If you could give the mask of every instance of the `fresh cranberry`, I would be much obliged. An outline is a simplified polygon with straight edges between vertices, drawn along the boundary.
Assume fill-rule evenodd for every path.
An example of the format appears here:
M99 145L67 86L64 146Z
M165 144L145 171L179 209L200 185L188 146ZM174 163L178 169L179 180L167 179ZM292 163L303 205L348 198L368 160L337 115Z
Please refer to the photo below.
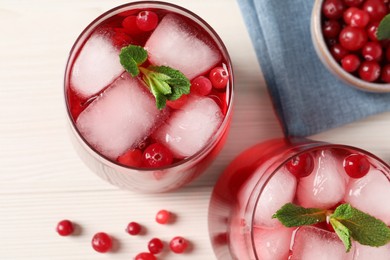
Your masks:
M167 224L169 222L171 215L171 213L169 211L165 210L161 210L157 212L155 219L157 223L162 224Z
M381 80L386 83L390 83L390 64L385 64L387 65L383 66L381 74Z
M158 238L152 238L148 243L148 248L150 252L150 253L154 254L158 254L163 251L164 246L163 242Z
M171 151L163 145L160 143L153 143L146 148L143 154L142 160L145 167L163 167L172 164L173 160L173 156Z
M355 51L361 49L367 41L367 34L365 30L364 29L350 26L347 26L341 30L339 37L339 41L342 46L346 49L351 51Z
M57 231L59 235L63 236L67 236L72 234L74 230L74 228L73 223L69 220L62 220L57 224L56 231Z
M191 81L191 93L194 93L203 96L209 95L212 89L212 84L210 80L206 77L202 76L198 76Z
M345 171L350 177L355 178L360 178L364 176L369 172L370 168L370 163L367 158L366 156L359 154L351 154L344 159L343 166Z
M339 61L347 55L349 54L348 50L347 50L342 46L340 44L336 44L330 47L330 51L333 57L338 61Z
M132 38L127 34L123 28L116 28L115 30L114 28L114 33L112 37L112 40L115 46L120 47L120 48L128 45L132 43Z
M107 234L103 232L99 232L94 235L92 239L92 246L96 252L105 253L112 249L112 241L111 237Z
M368 36L371 41L378 41L377 37L376 33L377 35L377 30L380 22L379 21L375 21L371 23L367 26L367 32Z
M376 81L379 77L381 73L381 68L379 64L375 61L364 61L361 65L359 69L359 74L360 78L366 81L371 82Z
M369 22L370 21L370 17L368 13L362 10L358 10L354 12L351 17L350 25L354 27L365 28Z
M141 225L136 222L130 222L127 227L126 230L127 233L131 235L137 235L141 232L142 228Z
M341 27L340 23L336 20L328 20L324 22L322 29L323 34L325 38L333 38L337 37L341 29Z
M306 153L296 156L286 163L286 167L290 173L291 173L298 178L300 178L305 177L310 175L314 168L314 160L311 154L307 153Z
M140 167L142 162L142 151L139 149L130 149L123 154L117 158L117 161L122 164L128 166L136 167Z
M147 252L143 252L138 254L137 254L135 258L133 259L136 260L154 260L158 259L152 254Z
M156 13L151 11L142 11L138 13L136 21L138 28L143 31L150 31L156 28L158 23L158 17Z
M183 104L186 104L188 99L188 95L184 94L181 97L175 100L167 100L166 105L171 108L176 110L179 109L185 105Z
M137 23L137 17L133 15L132 16L128 16L124 19L123 19L122 23L122 27L123 27L125 32L131 35L135 35L141 33L142 31L138 28Z
M210 71L209 78L214 88L221 89L225 88L229 80L229 75L228 73L224 68L220 67L215 67Z
M325 0L322 7L322 12L324 15L326 17L330 19L336 19L340 18L343 14L344 8L345 8L343 2L340 0Z
M176 237L175 237L171 240L169 245L172 252L179 254L184 252L187 248L188 247L188 243L187 240L182 237L178 236Z
M360 11L361 10L355 7L351 7L347 9L343 14L343 19L346 24L349 25L351 24L352 17L355 13Z
M367 0L363 5L363 10L366 11L369 15L371 19L371 21L379 21L387 14L388 10L387 6L385 4L382 0Z
M362 54L364 58L368 61L380 61L382 57L382 46L377 42L368 42L363 46L362 50Z
M364 1L365 0L343 0L344 4L348 6L352 6L356 7L361 5Z
M342 67L345 71L349 72L353 72L356 71L359 67L361 63L361 62L358 56L354 54L350 54L346 56L341 60L341 63Z

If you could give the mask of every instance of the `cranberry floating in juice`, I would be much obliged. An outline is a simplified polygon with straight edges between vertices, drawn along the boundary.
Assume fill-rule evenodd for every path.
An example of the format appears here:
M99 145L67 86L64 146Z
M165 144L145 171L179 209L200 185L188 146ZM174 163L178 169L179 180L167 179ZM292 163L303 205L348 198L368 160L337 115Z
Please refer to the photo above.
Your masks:
M141 191L158 192L170 190L180 187L189 182L201 173L218 153L224 144L230 123L233 88L232 68L227 51L221 40L212 28L198 16L180 7L168 3L144 1L131 3L112 9L99 17L87 27L76 42L70 55L65 76L65 94L70 122L72 140L80 156L91 169L104 179L120 187Z
M218 259L351 259L389 259L390 253L390 175L390 169L388 165L375 156L363 150L354 147L302 140L275 139L252 147L242 153L232 162L221 176L214 189L209 206L209 224L210 238L216 255Z

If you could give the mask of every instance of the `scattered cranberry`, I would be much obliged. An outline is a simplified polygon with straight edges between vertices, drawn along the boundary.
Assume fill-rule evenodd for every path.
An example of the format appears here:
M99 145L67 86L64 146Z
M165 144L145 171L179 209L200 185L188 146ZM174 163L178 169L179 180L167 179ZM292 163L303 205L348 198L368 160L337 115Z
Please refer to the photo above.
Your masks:
M74 230L74 228L73 223L69 220L62 220L57 224L56 231L57 231L59 235L63 236L67 236L72 234Z
M349 54L348 50L347 50L342 46L340 44L336 44L330 47L330 51L333 57L338 61L339 61Z
M157 212L156 217L155 219L157 223L161 224L165 224L169 222L171 215L171 213L169 211L165 210L161 210Z
M141 231L142 227L136 222L130 222L127 227L126 229L127 233L129 233L131 235L138 235Z
M383 0L367 0L363 5L363 10L367 12L369 15L372 21L379 21L387 14L388 10L387 6L384 4Z
M351 20L350 25L354 27L365 28L370 21L370 17L368 13L362 10L359 10L359 9L353 13L351 17Z
M345 8L343 2L340 0L325 0L323 5L322 7L322 11L325 16L330 19L336 19L340 18L343 14L344 8Z
M156 28L158 23L158 18L157 14L151 11L142 11L138 13L136 21L138 28L143 31L150 31Z
M172 252L179 254L183 253L187 248L188 247L188 243L187 240L182 237L178 236L176 237L175 237L171 240L169 245Z
M362 54L366 61L380 61L382 57L382 46L377 42L368 42L363 46L362 50Z
M341 60L341 64L344 70L348 72L352 72L356 71L359 67L361 62L358 56L354 54L351 54L346 56Z
M203 96L209 95L212 89L212 84L210 80L206 77L202 76L198 76L191 81L191 93L194 93Z
M163 145L160 143L153 143L146 148L143 154L143 165L146 167L163 167L169 165L173 162L173 156L171 151Z
M148 244L148 248L150 252L150 253L154 254L158 254L163 251L164 246L163 242L158 238L154 238L150 240Z
M347 9L343 14L343 19L346 24L349 25L351 24L352 17L355 13L359 11L361 9L359 9L355 7L351 7Z
M336 20L328 20L324 22L322 29L322 31L324 35L324 37L329 38L333 38L337 37L341 29L341 27L340 23Z
M152 254L147 252L141 252L143 253L139 253L134 259L135 260L154 260L158 259Z
M183 104L186 104L188 99L188 95L185 94L183 95L179 98L176 100L167 100L167 106L168 106L173 109L179 109L185 105Z
M94 235L92 239L92 246L96 252L105 253L109 251L112 247L112 241L111 237L107 234L103 232L99 232Z
M210 71L209 78L214 88L221 89L225 88L229 80L229 76L227 71L223 68L221 67L218 67L214 68Z
M383 82L390 83L390 64L388 64L386 65L382 68L381 76L381 79Z
M355 178L360 178L366 175L369 171L370 167L370 163L366 157L366 156L359 154L352 154L345 158L343 164L345 171L350 177Z
M122 22L122 27L123 27L125 32L131 35L135 35L141 33L142 31L138 28L136 20L137 20L137 17L133 15L134 16L129 16L125 18Z
M350 26L347 26L341 30L339 37L339 41L342 46L346 49L352 51L356 51L362 48L366 43L368 38L367 35L366 31L364 29Z
M364 61L361 65L359 69L359 75L362 80L364 80L368 82L372 82L377 80L380 76L381 72L381 68L379 64L375 61Z
M286 163L286 167L290 173L291 173L298 178L302 178L310 175L314 168L314 160L311 154L307 153L305 153L295 157L288 162Z
M142 162L142 151L139 149L130 149L122 155L117 158L117 161L122 164L128 166L136 167L140 167Z

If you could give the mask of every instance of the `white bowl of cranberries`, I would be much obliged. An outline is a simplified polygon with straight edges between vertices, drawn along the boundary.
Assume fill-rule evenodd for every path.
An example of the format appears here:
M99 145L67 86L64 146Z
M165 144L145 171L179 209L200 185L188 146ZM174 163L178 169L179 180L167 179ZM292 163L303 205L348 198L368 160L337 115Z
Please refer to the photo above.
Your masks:
M376 92L390 92L390 40L383 39L383 34L378 33L378 27L384 27L387 16L390 12L390 0L315 0L312 16L311 26L311 30L314 46L321 60L328 69L350 85L365 91Z

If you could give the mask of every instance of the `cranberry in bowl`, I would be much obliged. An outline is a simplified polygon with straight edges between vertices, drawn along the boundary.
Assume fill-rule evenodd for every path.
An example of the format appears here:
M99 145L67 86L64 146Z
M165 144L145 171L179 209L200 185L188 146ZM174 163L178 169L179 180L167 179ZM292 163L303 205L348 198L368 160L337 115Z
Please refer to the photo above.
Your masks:
M390 92L390 41L386 40L379 40L377 36L378 27L384 17L390 13L390 6L387 0L315 0L311 20L311 33L314 46L317 53L320 59L327 68L334 74L348 84L360 90L371 92Z

